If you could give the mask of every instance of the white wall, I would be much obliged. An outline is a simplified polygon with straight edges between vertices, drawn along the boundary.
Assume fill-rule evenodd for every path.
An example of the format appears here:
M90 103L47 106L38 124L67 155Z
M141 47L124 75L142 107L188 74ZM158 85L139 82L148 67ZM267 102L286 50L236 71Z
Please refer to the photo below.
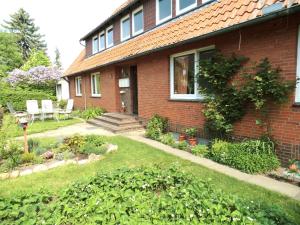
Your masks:
M69 99L69 84L66 80L62 79L58 82L56 89L56 96L58 100L65 100ZM61 93L59 93L58 86L61 85Z

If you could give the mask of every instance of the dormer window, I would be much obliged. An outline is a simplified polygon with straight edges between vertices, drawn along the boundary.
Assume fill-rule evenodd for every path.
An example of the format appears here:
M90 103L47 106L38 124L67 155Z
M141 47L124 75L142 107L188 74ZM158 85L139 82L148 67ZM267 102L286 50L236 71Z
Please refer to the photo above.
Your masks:
M93 38L92 53L94 54L98 53L99 49L98 36L96 36L94 37Z
M164 22L171 18L172 18L172 0L156 0L156 24L159 24Z
M113 26L109 26L111 27L107 28L106 33L106 44L107 48L112 47L114 45L113 34Z
M188 11L196 7L197 5L197 0L176 0L176 14L178 15Z
M128 14L127 16L121 19L121 41L124 41L130 38L130 18Z
M144 30L144 21L143 8L142 6L140 7L134 11L133 11L132 16L133 20L132 18L132 25L133 35L137 35L143 32Z
M105 49L105 32L104 31L100 33L99 38L99 51L101 51Z

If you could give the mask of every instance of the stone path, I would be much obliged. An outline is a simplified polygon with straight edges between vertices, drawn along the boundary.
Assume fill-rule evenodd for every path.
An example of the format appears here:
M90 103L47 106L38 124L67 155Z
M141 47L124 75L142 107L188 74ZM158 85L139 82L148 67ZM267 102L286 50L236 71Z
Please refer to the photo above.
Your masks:
M250 175L224 165L219 164L211 160L204 158L199 157L187 152L173 148L156 141L145 138L142 132L135 132L137 133L126 134L122 134L125 136L133 140L138 141L144 143L161 150L168 153L203 166L210 169L235 178L239 180L244 181L248 183L260 186L269 190L277 192L290 197L296 200L300 200L300 188L294 185L283 182L278 181L262 175Z

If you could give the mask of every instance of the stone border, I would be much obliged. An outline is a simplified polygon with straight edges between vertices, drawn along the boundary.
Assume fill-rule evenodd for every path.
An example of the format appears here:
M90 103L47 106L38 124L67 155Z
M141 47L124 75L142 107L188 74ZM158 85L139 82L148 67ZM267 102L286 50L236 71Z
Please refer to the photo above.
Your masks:
M0 174L0 180L4 180L14 178L30 175L34 173L42 172L45 171L59 167L66 165L74 164L75 165L83 165L104 159L105 157L102 155L90 154L87 159L78 160L76 159L64 160L60 161L58 160L54 160L50 162L47 162L43 164L31 165L33 166L26 167L6 173L4 173ZM118 146L117 145L109 144L107 152L107 154L110 153L114 152L118 150Z

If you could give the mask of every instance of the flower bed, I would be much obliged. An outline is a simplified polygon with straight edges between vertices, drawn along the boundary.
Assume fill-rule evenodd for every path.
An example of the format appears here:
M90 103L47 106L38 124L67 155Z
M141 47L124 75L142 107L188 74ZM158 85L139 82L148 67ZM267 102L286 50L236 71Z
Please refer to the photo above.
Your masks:
M29 153L23 153L23 147L20 142L12 141L7 141L1 153L0 170L0 178L4 179L17 177L53 168L59 166L72 163L75 164L83 164L100 159L100 156L113 151L117 150L117 146L107 143L104 137L93 135L85 136L76 135L59 140L45 139L37 140L31 139L28 141L29 149Z
M5 224L22 224L25 220L27 224L279 224L293 224L288 215L278 208L269 204L263 204L259 202L248 201L226 194L211 185L209 181L199 179L189 174L180 171L175 167L166 168L152 167L144 168L122 169L108 173L102 173L84 182L74 184L62 191L54 194L45 192L23 195L10 199L0 198L0 220Z

